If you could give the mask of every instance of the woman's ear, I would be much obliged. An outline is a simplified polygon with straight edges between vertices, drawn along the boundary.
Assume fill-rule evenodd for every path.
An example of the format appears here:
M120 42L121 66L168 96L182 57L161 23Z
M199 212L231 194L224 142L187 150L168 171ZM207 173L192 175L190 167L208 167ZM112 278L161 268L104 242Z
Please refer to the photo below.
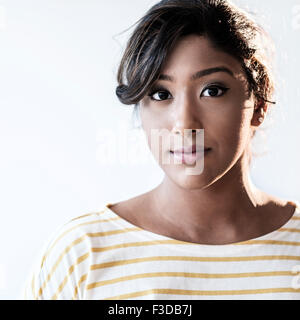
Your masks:
M261 125L264 121L267 113L268 107L267 103L262 99L259 99L256 103L254 109L253 117L251 123L252 126L256 126L257 127Z

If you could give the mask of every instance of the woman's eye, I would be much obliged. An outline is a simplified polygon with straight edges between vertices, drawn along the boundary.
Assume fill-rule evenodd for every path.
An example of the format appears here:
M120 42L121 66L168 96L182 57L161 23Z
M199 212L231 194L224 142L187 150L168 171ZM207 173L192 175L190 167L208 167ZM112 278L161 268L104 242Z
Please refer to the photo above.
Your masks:
M219 97L225 94L229 89L221 86L217 86L216 85L208 87L202 92L201 96L208 97ZM162 88L155 88L149 95L150 99L156 101L163 101L168 99L170 95L170 93L166 90Z
M225 94L229 89L230 88L227 88L219 86L212 86L207 88L202 92L201 96L208 97L219 97Z
M169 93L166 91L165 91L159 90L161 91L157 91L150 94L149 97L152 99L150 100L161 101L168 99Z

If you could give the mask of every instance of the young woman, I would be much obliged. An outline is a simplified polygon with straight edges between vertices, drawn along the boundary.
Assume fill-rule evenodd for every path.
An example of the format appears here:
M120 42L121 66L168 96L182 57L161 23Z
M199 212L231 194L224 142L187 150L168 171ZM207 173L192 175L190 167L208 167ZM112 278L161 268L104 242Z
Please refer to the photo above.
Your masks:
M249 176L249 168L251 161L251 141L273 104L272 99L274 87L268 55L269 39L264 30L245 13L226 0L163 0L151 8L139 22L129 40L119 69L117 95L121 102L127 105L136 105L151 150L165 173L162 183L151 191L128 200L106 206L103 210L74 219L62 227L58 234L50 241L26 291L26 298L33 299L300 299L300 292L297 271L300 258L300 214L298 202L281 199L266 193L253 185ZM153 130L165 130L171 145L159 144L158 152L152 148ZM200 174L187 174L187 168L192 168L199 159L205 164ZM172 160L167 163L160 159L167 155ZM198 132L204 132L203 140L197 138ZM175 163L175 159L182 159L181 163Z

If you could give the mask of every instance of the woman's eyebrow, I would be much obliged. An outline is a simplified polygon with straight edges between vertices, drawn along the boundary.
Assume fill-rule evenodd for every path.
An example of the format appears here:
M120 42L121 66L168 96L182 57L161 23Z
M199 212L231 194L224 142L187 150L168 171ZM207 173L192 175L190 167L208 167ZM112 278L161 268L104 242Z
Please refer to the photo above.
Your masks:
M203 70L196 72L193 76L192 74L191 80L193 81L205 76L208 75L219 72L225 72L234 77L234 73L228 68L223 66L219 66L221 67L216 67ZM165 74L161 74L158 79L158 80L162 80L166 81L175 82L174 77Z

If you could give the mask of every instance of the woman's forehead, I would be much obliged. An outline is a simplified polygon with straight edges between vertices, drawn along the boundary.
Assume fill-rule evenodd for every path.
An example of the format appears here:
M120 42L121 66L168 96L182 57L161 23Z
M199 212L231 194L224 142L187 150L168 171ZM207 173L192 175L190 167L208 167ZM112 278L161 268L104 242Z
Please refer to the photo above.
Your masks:
M214 68L221 66L230 70L232 74L240 74L243 70L240 62L231 55L211 45L211 41L207 38L202 36L191 35L181 39L177 42L166 58L161 70L162 75L168 75L170 79L175 79L177 75L183 76L185 74L193 77L195 74L207 69ZM162 76L163 79L167 77Z

